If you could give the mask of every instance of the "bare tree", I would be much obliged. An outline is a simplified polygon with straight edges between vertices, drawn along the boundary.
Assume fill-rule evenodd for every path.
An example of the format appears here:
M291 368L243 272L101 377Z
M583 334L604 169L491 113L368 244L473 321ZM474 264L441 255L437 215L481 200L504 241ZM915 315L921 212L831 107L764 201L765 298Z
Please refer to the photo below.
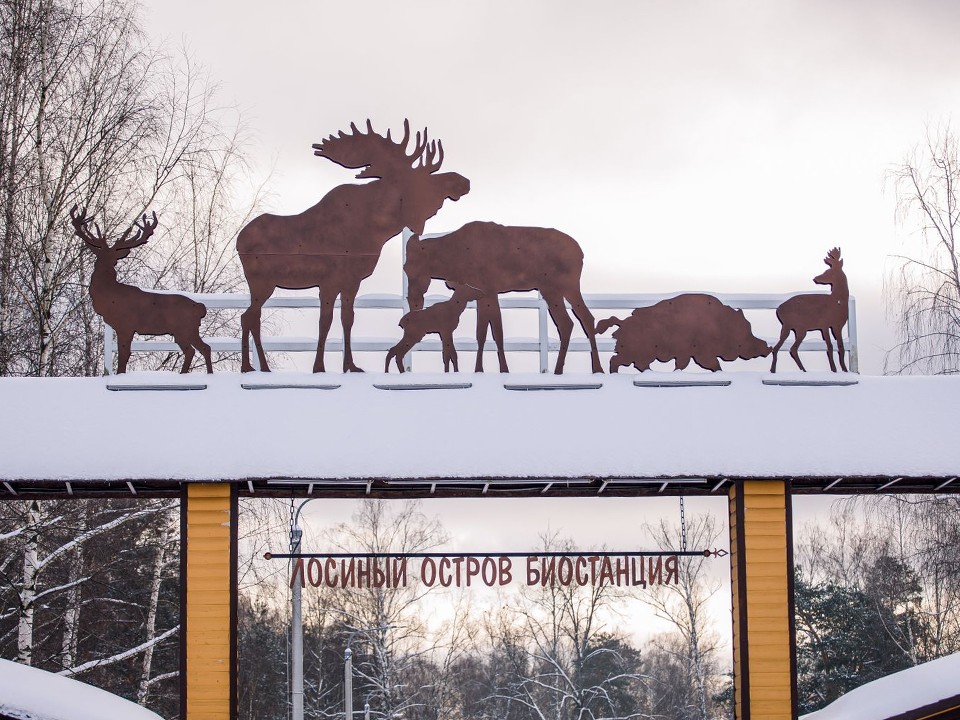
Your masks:
M352 649L355 679L354 698L360 708L365 700L370 701L372 715L377 718L422 715L426 705L437 698L435 665L428 674L422 669L452 650L445 646L462 639L454 630L443 639L429 626L420 601L441 588L422 583L411 563L403 583L355 583L346 585L312 587L305 595L305 685L310 700L304 708L311 717L334 717L342 713L343 651L348 644ZM447 535L438 521L423 514L419 503L368 499L361 501L350 522L339 524L322 535L330 551L371 554L386 558L395 553L417 553L432 550L446 541ZM374 561L360 560L366 572Z
M174 579L178 564L176 533L170 534L171 517L176 511L176 501L76 500L69 502L45 501L12 501L0 505L0 656L16 657L19 661L66 675L83 675L83 680L135 699L140 685L147 687L144 702L163 712L176 707L175 684L160 685L178 674L178 654L173 639L179 627L179 606ZM163 564L156 562L162 547ZM149 669L142 656L149 656Z
M626 595L623 589L608 583L598 582L585 586L552 584L523 588L518 598L488 620L488 631L493 643L512 664L511 672L504 675L490 698L504 706L518 705L531 717L540 720L584 720L596 718L635 718L644 715L637 700L645 680L637 663L631 662L628 643L606 629L604 621ZM569 552L574 548L571 541L550 536L543 538L543 551Z
M957 246L957 231L960 215L957 193L960 186L960 161L957 138L949 125L928 128L926 142L915 150L889 173L896 190L899 221L914 233L910 252L896 257L899 266L888 278L886 286L890 311L897 324L899 344L888 354L887 365L895 373L951 374L960 372L960 257Z
M242 125L214 103L216 87L188 57L172 58L150 47L131 0L101 0L90 5L77 0L20 0L0 4L0 38L9 60L0 70L0 239L0 374L52 375L97 373L102 324L92 311L86 291L91 262L68 228L67 210L76 203L88 208L109 235L153 205L165 219L164 237L132 267L122 271L126 279L146 286L202 292L230 291L239 287L239 275L230 240L261 203L262 187L240 188L246 174ZM214 330L225 321L214 313L210 318Z
M843 503L845 512L854 513L861 519L864 539L863 564L853 579L857 587L866 591L881 619L895 618L882 624L885 632L911 664L934 658L960 650L960 552L955 543L960 534L960 522L957 518L958 502L954 496L888 495L874 498L851 498Z
M42 550L45 543L44 530L56 524L59 518L51 519L40 501L33 500L27 503L22 546L23 570L20 583L12 585L17 589L19 603L17 640L18 662L29 665L33 662L35 609L40 600L65 591L70 591L90 579L89 576L74 578L74 572L66 582L57 581L46 587L41 587L41 574L52 564L65 558L75 558L77 550L86 543L127 523L169 509L169 505L153 503L112 516L54 544L49 551ZM74 623L68 623L65 627L68 636L76 632ZM65 642L71 649L75 641L71 638ZM74 668L68 666L65 670L74 675ZM67 657L72 661L75 654L71 652ZM12 533L8 533L6 540L16 536Z
M721 586L719 581L708 576L708 558L701 555L680 557L677 583L652 586L645 598L658 615L668 621L680 635L683 642L679 644L665 643L658 648L663 652L675 652L678 647L682 650L681 662L691 683L686 698L693 698L693 713L684 712L679 716L708 720L713 710L712 699L720 683L717 659L719 640L710 630L708 603ZM684 539L690 548L708 548L714 545L720 533L714 516L703 514L688 520L685 539L681 529L662 519L657 525L646 528L654 543L664 551L682 546Z
M179 675L179 670L153 675L153 664L157 626L161 587L171 565L171 543L178 529L173 506L165 510L159 519L160 530L150 576L150 588L144 632L144 641L150 643L143 652L140 678L137 691L137 702L145 706L151 687L161 680Z
M182 160L179 175L158 194L156 203L167 210L162 215L164 230L158 241L151 244L130 269L127 279L145 287L201 293L230 293L247 290L235 249L235 239L239 230L263 209L266 179L257 182L245 154L249 139L240 117L225 117L208 130L204 144ZM239 317L235 311L210 308L203 322L204 334L236 337L239 333ZM151 369L175 367L182 361L180 353L160 354L139 354L132 366ZM220 365L238 368L239 354L230 356L222 355L214 360Z

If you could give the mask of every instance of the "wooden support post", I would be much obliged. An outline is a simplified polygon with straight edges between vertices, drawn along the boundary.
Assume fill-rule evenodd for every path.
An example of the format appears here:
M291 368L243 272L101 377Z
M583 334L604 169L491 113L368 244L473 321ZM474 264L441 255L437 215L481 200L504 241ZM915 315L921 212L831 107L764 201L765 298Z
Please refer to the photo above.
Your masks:
M731 581L733 600L734 696L736 720L789 720L797 718L796 661L794 625L792 527L790 487L788 482L781 480L738 481L731 487L729 497L730 521Z
M190 483L181 496L181 718L188 720L231 720L237 715L237 490L231 483Z

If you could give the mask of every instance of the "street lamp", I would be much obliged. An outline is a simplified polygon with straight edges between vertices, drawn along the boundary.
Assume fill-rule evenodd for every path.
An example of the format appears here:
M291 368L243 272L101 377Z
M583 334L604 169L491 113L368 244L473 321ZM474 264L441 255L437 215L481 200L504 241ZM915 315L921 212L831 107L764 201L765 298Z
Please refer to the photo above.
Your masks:
M350 646L350 641L352 641L353 635L351 635L344 652L344 704L345 720L353 720L352 661L352 650Z
M355 629L349 634L344 653L344 720L353 720L352 663L352 650L351 645L354 638L358 633L363 632L359 629ZM369 628L364 632L383 631L394 628L395 626L388 624ZM365 720L369 720L370 711L369 698L365 701L364 716Z
M291 647L291 680L292 720L303 720L304 714L303 648L302 601L300 584L296 582L292 584ZM295 524L291 527L290 540L291 554L297 554L300 550L302 535L302 529Z
M302 604L302 596L300 583L293 582L292 587L291 640L291 688L292 720L303 720L304 716L303 644ZM294 555L300 552L302 536L302 531L298 524L300 513L306 503L315 498L310 498L301 502L292 518L290 533L290 553Z

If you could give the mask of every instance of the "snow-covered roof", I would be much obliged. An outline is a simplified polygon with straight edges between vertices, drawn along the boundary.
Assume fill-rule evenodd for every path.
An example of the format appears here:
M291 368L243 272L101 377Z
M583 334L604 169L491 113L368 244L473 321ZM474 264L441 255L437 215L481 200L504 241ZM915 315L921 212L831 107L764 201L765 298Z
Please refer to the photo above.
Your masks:
M481 374L402 375L196 374L141 373L109 378L0 379L0 481L83 480L161 481L276 479L341 480L450 478L613 479L785 477L796 478L948 478L960 475L955 413L960 404L960 377L871 377L839 374L649 373L642 374L553 376ZM463 388L387 390L378 385L470 384ZM764 383L838 381L857 382L847 386L784 386ZM153 385L206 388L179 392L141 389ZM704 387L656 387L670 382L715 383ZM539 391L537 386L573 384L588 388ZM534 386L524 392L504 386Z
M134 703L79 681L63 677L31 667L0 659L0 715L18 720L162 720L160 716Z
M892 720L896 718L922 718L960 707L960 653L955 653L884 677L861 686L842 696L821 710L802 716L801 720Z

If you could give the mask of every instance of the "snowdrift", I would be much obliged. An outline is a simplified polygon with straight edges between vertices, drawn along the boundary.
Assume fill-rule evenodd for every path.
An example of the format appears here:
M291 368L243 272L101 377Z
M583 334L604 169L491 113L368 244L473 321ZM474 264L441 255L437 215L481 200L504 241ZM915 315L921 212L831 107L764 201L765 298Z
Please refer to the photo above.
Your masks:
M17 663L0 659L0 719L23 720L163 720L160 716L134 703L107 692L81 682Z

